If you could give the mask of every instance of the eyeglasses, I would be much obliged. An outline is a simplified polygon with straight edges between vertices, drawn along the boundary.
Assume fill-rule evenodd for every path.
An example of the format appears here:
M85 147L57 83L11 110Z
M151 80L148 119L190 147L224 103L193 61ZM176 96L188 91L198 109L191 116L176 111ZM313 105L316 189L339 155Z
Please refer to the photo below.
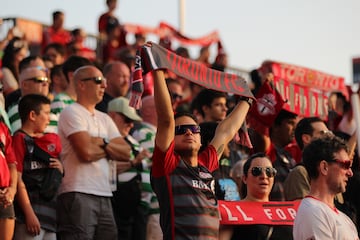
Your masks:
M99 84L97 85L104 83L102 82L106 82L106 79L103 77L91 77L87 78L81 79L81 81L90 81L90 80L95 82L97 84Z
M352 166L352 161L350 160L345 160L333 159L327 162L332 162L336 163L342 168L346 170L350 169Z
M328 130L323 130L319 131L320 135L325 136L325 135L328 136L333 136L334 135L332 131Z
M183 96L176 93L174 93L170 92L170 94L172 98L172 99L176 100L177 99L181 100Z
M255 177L260 176L262 173L264 169L265 172L267 177L271 178L276 176L277 172L277 170L275 168L271 167L253 167L251 170L251 174Z
M36 83L50 83L50 80L46 77L32 77L34 78L29 78L25 80L28 81L32 81Z
M179 125L175 127L175 135L182 135L186 133L188 129L189 130L194 134L197 133L200 133L200 126L198 125Z

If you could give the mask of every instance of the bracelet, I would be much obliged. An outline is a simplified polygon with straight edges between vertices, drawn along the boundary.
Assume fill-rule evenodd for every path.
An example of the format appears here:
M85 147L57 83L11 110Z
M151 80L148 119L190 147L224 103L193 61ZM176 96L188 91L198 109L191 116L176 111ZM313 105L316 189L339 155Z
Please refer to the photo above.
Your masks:
M238 96L238 101L246 101L249 105L250 109L252 105L254 100L251 98L242 96Z

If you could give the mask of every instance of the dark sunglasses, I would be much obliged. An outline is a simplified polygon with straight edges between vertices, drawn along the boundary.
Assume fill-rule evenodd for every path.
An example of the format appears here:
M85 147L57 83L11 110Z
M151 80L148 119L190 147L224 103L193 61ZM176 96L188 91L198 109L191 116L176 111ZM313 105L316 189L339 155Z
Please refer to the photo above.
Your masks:
M176 100L177 99L181 100L183 96L176 93L174 93L170 92L170 94L172 98L172 99Z
M103 83L103 82L107 80L103 77L90 77L88 78L81 79L81 81L94 81L97 85L98 83L98 85Z
M345 160L333 159L330 161L327 162L332 162L336 163L342 168L346 170L350 169L352 166L352 161L350 160Z
M262 174L263 170L265 170L266 176L270 178L275 177L277 173L277 170L275 168L271 167L253 167L251 170L251 174L255 177L260 176Z
M175 127L175 135L182 135L186 133L188 129L189 130L194 134L197 133L200 133L200 126L198 125L179 125Z
M34 78L29 78L25 80L28 81L32 81L36 83L50 83L50 80L46 77L32 77Z
M123 114L118 112L119 115L123 117L125 123L130 124L128 123L132 123L135 121L129 118Z

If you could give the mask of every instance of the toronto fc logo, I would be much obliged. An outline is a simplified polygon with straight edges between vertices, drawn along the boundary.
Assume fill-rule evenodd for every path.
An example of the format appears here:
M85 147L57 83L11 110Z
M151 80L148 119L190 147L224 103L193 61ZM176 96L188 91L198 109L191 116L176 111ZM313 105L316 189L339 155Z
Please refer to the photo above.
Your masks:
M275 107L277 103L277 102L274 95L272 94L264 94L261 98L257 99L257 109L260 115L274 115L276 112Z

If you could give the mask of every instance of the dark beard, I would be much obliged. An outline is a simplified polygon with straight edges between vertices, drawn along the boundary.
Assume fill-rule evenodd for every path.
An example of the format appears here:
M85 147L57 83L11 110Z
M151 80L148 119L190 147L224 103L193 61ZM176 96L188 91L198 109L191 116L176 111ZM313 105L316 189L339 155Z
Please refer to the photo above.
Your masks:
M192 148L190 149L184 149L176 150L176 154L177 153L182 157L186 158L188 157L192 157L194 153L195 150Z

